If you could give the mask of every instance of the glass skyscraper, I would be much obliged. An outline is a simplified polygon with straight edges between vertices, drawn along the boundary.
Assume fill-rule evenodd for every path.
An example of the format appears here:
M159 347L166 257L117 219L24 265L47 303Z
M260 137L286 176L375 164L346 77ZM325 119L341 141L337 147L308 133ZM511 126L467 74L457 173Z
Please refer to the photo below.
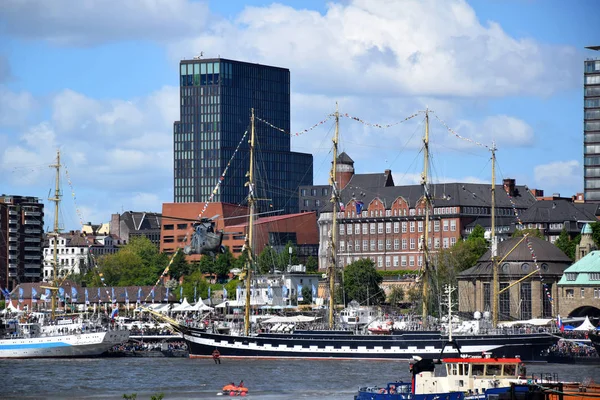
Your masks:
M211 201L245 205L248 190L245 186L249 164L250 114L253 107L256 117L284 130L282 133L255 118L256 144L256 161L255 176L257 196L263 200L257 203L260 210L282 210L286 213L298 212L298 185L313 185L313 155L290 151L290 73L287 69L218 58L185 60L180 61L180 120L174 123L174 203L208 201L221 175L225 169L244 133L248 129L248 135L230 164L220 189Z
M600 202L600 58L589 58L584 61L584 197L586 201ZM600 46L593 46L586 49L600 51Z

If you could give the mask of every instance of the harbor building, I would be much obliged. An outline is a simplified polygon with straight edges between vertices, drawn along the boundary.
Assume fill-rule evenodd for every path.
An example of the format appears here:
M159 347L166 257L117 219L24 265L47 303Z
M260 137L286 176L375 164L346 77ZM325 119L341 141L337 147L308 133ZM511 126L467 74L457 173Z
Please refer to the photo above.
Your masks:
M526 320L534 318L554 318L562 306L557 285L572 262L570 258L550 242L536 237L524 238L512 238L499 243L497 253L501 262L498 267L499 281L499 290L510 288L499 295L499 319L504 320ZM490 249L477 262L474 266L461 272L458 277L458 306L459 312L472 316L477 311L481 312L492 311L493 287L493 272Z
M121 214L111 214L110 228L109 230L110 234L115 235L128 243L132 237L146 237L159 248L160 244L161 214L149 212L126 211Z
M256 188L257 197L265 200L256 203L259 210L282 210L283 214L298 213L297 188L302 185L313 185L313 155L291 151L290 120L290 71L285 68L256 64L221 58L204 59L196 57L191 60L181 60L180 65L180 119L174 123L174 203L217 202L233 204L245 204L248 189L245 185L249 162L250 116L253 108L255 117L255 163L257 167ZM211 196L226 167L227 172L218 191ZM236 149L246 131L246 139Z
M586 201L600 202L600 57L589 57L584 62L584 197ZM595 51L600 51L600 46L591 46L586 48Z
M11 290L19 284L27 282L39 282L42 276L42 252L44 217L44 206L37 197L33 197L2 194L0 198L0 287Z

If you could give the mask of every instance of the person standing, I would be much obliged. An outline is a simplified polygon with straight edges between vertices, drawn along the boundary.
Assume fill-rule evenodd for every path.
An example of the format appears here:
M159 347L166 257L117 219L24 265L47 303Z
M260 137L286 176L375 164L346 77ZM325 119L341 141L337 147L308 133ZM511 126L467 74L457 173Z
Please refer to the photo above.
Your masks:
M220 352L215 347L215 349L212 353L213 361L214 359L215 364L221 364L220 356Z

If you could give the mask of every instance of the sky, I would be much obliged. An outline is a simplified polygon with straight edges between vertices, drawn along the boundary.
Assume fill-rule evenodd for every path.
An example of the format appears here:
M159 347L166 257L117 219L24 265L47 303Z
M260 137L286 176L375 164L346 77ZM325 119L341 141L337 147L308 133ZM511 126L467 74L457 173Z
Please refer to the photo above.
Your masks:
M326 184L331 162L332 113L338 102L339 112L360 119L340 118L340 148L354 160L356 173L377 173L391 168L396 185L418 183L423 164L422 141L425 109L430 109L431 182L491 182L490 146L495 143L497 160L496 181L512 177L519 184L568 197L583 190L583 60L600 55L584 47L600 44L594 0L491 0L483 1L439 0L245 1L142 0L5 0L0 3L0 194L37 196L47 204L46 230L53 214L47 198L55 183L51 165L59 148L65 172L62 176L61 223L65 229L79 229L83 222L108 222L111 214L129 210L160 212L162 203L173 201L173 122L179 119L178 62L200 54L285 67L291 71L292 150L314 154L314 184ZM296 134L327 118L327 122L309 132Z

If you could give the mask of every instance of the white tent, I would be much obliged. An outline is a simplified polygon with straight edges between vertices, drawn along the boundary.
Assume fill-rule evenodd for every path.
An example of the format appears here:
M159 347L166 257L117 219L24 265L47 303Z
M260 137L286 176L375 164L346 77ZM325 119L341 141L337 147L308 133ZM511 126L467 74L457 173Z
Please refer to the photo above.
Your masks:
M245 299L242 299L238 300L231 300L225 301L215 306L215 308L225 308L226 306L233 307L244 307L246 303L245 304ZM262 300L262 298L255 297L251 298L250 306L261 306L266 304L267 303Z
M264 323L289 323L310 322L314 321L319 318L317 317L312 317L301 315L298 315L294 316L285 317L281 316L276 316L271 318L267 320L261 321Z
M215 308L205 305L201 298L199 298L199 300L188 310L191 311L211 311Z
M174 307L171 311L174 312L182 312L191 310L192 306L190 304L187 300L187 298L184 298L182 302L178 305Z
M578 327L573 330L578 331L587 331L596 329L596 327L590 322L588 317L586 315L585 321Z
M554 319L545 318L547 319L537 318L533 318L535 319L524 320L505 322L498 324L502 327L510 327L522 325L545 326L549 325L553 320Z

